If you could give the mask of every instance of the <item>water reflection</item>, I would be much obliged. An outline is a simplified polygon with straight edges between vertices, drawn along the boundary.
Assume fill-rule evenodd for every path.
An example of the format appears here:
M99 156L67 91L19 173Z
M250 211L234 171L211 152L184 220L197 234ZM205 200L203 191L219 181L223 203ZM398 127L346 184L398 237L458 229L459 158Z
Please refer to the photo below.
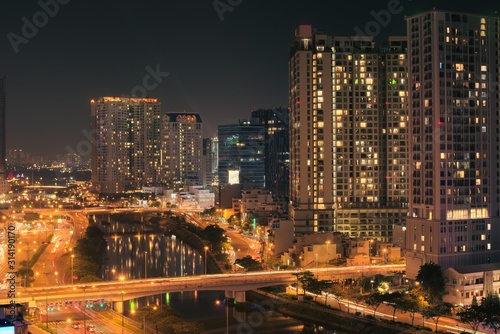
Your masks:
M174 235L166 236L160 231L154 231L143 224L131 223L116 223L110 215L95 215L91 218L96 222L100 222L105 232L109 235L106 239L108 245L103 269L101 273L101 278L106 281L119 279L122 275L127 279L136 279L160 277L169 277L204 274L204 260L202 255ZM161 295L155 295L131 300L124 304L125 314L146 305L169 305L172 297L176 300L182 300L184 293L174 294L165 293ZM189 300L198 298L196 291L187 294Z
M116 280L121 274L130 279L179 276L203 274L204 266L204 261L203 256L175 236L168 236L153 234L127 234L125 235L115 235L107 239L108 244L107 253L107 262L102 273L102 280Z
M204 256L175 236L166 236L162 233L150 230L143 224L119 224L113 221L109 215L93 215L94 222L109 222L102 226L109 236L106 240L108 244L104 267L101 276L103 280L117 280L122 274L127 279L136 279L204 274ZM130 315L131 311L147 305L168 305L174 307L187 321L208 321L215 328L221 328L220 333L228 333L227 327L230 323L232 332L236 329L241 321L241 315L237 316L234 308L227 308L224 303L224 291L187 291L185 292L167 293L129 300L124 303L123 311L125 315ZM269 326L274 334L289 333L294 332L290 326L297 329L302 327L300 322L279 316L265 314L266 322L258 326L260 330L264 330ZM279 320L283 322L283 331L278 330L273 323ZM249 317L254 311L250 311Z

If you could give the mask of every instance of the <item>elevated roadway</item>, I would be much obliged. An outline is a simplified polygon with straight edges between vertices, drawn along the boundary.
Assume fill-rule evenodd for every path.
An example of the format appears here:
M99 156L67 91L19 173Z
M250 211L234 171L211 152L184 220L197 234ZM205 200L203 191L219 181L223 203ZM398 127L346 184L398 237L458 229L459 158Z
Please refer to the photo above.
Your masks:
M298 271L271 271L267 272L253 272L230 274L205 275L165 278L141 279L69 285L51 285L43 287L17 288L16 298L8 298L6 291L1 292L0 304L7 304L14 300L18 303L29 303L33 305L37 302L75 300L92 300L103 299L114 302L170 292L205 290L247 291L269 286L289 284L296 282L296 277L292 275ZM359 277L365 275L385 274L405 270L405 265L385 265L381 266L363 266L310 269L319 279L334 279Z

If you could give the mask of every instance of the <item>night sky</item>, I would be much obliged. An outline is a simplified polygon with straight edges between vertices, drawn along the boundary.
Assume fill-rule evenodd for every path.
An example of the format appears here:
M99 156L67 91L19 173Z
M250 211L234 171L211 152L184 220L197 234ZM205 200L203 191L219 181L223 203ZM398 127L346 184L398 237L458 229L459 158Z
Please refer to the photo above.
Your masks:
M300 24L310 24L332 35L355 35L355 26L363 30L366 24L374 19L370 12L385 9L391 0L356 1L312 0L279 1L247 0L216 0L218 4L229 6L233 10L224 12L221 20L212 0L113 1L105 0L60 0L59 11L44 24L39 1L33 0L2 1L0 12L0 75L6 74L8 82L7 103L7 148L21 148L33 154L53 155L67 152L66 147L76 148L78 143L85 139L82 131L90 129L90 99L105 96L131 95L132 91L143 83L148 67L170 74L159 77L162 82L148 92L148 96L160 98L163 112L199 112L205 124L206 135L214 135L218 124L228 124L247 117L253 108L287 106L288 64L289 48L295 28ZM499 0L464 1L434 0L400 0L403 11L399 14L392 15L390 24L382 28L378 38L405 33L404 15L436 8L491 14L500 9ZM19 44L17 54L8 38L10 32L22 38L23 16L32 23L35 16L41 23L37 33ZM40 0L51 3L56 0Z

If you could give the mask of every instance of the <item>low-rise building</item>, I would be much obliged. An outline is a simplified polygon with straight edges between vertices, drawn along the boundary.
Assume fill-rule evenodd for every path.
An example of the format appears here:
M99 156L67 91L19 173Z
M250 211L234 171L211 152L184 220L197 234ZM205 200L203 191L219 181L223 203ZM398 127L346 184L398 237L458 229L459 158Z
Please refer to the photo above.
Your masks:
M274 208L272 195L268 190L260 189L251 189L249 190L243 190L241 194L241 206L242 220L245 221L250 222L255 215L253 214L258 210L265 210L265 207L270 204Z
M293 245L294 237L294 228L293 221L284 219L278 219L270 219L268 226L268 243L273 245L272 248L275 255L279 255L283 253L288 251Z
M500 263L490 263L488 264L483 264L459 267L460 268L448 268L443 271L443 275L445 280L445 291L444 301L457 305L470 305L475 295L478 301L489 294L500 294Z
M215 194L208 189L201 186L189 186L188 189L189 193L194 195L194 198L197 204L197 207L203 209L207 209L215 206Z

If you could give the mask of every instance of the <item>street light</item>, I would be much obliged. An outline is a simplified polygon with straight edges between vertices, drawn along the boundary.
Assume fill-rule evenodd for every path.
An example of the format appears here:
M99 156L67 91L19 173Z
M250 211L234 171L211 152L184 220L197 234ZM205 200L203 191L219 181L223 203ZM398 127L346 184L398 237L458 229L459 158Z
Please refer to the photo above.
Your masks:
M74 277L73 279L74 273L74 266L73 268L74 256L76 255L72 254L71 255L71 284L73 287L74 281Z
M83 309L84 321L83 325L84 327L84 333L88 332L87 331L86 324L86 300L84 297L85 303L85 305ZM84 285L81 287L83 290L85 295L85 291L87 287L88 286Z
M145 250L144 257L144 277L146 280L147 276L147 256L148 252L146 251Z
M46 304L46 328L48 329L49 316L48 313L48 288L46 288L45 290L46 296L45 294ZM50 273L51 272L44 272L43 274L45 275L46 279L46 284L48 287L48 278L47 278Z
M329 241L331 240L327 240L326 242L327 250L327 257L329 254L329 246L331 242Z
M318 253L315 253L315 257L316 273L316 279L320 278L319 277L318 266Z
M122 281L121 301L122 303L121 305L122 309L121 316L121 320L122 334L124 333L124 297L123 282L125 279L125 278L122 274L119 278L120 281Z
M206 246L204 247L205 255L205 259L204 257L205 263L205 277L207 274L207 254L208 246Z

